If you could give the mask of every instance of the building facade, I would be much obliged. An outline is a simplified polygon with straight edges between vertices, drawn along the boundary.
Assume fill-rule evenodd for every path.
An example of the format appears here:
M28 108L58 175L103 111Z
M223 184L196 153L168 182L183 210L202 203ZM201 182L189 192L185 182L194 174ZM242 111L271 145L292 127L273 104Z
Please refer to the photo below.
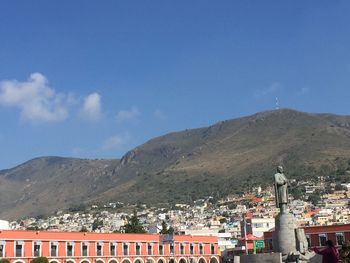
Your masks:
M28 263L33 259L40 256L47 257L50 262L57 263L219 263L218 238L209 236L173 236L173 238L164 241L160 239L160 235L144 234L125 234L115 233L111 234L82 232L58 232L36 231L20 231L2 230L0 233L0 259L7 259L14 263Z
M303 227L309 247L313 248L316 247L324 247L327 240L332 240L335 245L339 247L345 242L350 241L350 224L344 224L340 225L316 226ZM273 231L264 232L265 250L267 253L273 251L273 246L272 239Z

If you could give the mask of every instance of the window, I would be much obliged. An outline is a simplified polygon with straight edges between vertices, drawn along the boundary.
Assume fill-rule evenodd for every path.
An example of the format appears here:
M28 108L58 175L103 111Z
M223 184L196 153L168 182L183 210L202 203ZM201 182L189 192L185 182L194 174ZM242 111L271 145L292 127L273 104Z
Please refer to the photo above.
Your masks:
M57 251L58 253L58 242L56 241L52 241L50 245L50 256L52 257L56 257L58 256Z
M18 257L23 257L23 251L24 241L16 241L15 250L15 256Z
M128 252L129 244L127 243L123 243L123 255L128 255L128 254L129 250Z
M182 254L186 253L184 251L184 245L182 244L180 244L180 254L184 255Z
M135 245L135 254L137 255L141 255L141 243L138 243L138 241Z
M6 257L5 256L5 241L0 241L0 258Z
M82 242L82 256L87 257L88 255L88 244L90 243L86 242Z
M174 254L174 244L172 243L168 246L171 246L169 247L170 249L170 254Z
M311 246L311 240L310 235L305 235L308 245L309 249Z
M147 246L147 251L148 255L152 255L153 253L153 244L152 243L148 243Z
M204 250L203 248L203 244L199 244L199 254L203 255L204 253L203 249Z
M72 257L74 254L74 242L67 242L66 245L66 254L68 257Z
M161 244L159 244L159 255L163 255L164 253L163 245Z
M215 254L215 248L214 244L211 244L211 253L212 255Z
M319 245L322 246L326 246L327 236L326 234L319 234Z
M190 254L193 255L194 253L194 245L192 242L190 245Z
M115 242L111 242L110 245L110 255L112 256L116 256L116 243Z
M34 241L33 246L33 256L36 257L40 257L41 255L41 246L42 242L40 241Z
M97 242L96 245L96 256L102 256L103 252L103 242Z
M344 233L336 233L336 245L340 246L343 245L344 241Z

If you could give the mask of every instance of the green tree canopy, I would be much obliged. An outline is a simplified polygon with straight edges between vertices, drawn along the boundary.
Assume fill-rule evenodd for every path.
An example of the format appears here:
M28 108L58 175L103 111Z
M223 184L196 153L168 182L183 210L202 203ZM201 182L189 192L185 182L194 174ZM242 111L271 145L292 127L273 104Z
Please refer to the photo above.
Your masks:
M160 234L173 234L174 232L174 228L170 226L169 228L167 224L163 219L162 224L162 228L160 232Z
M134 210L134 212L133 216L129 219L128 223L124 226L125 233L146 233L146 232L141 224L140 224L139 220L137 216L136 210Z
M0 259L0 263L10 263L10 260L6 259Z

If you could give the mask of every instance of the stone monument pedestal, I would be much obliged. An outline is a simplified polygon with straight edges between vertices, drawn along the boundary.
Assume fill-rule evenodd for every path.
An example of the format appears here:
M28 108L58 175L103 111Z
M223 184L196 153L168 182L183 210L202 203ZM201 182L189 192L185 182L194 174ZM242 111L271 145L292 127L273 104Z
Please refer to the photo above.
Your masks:
M275 229L278 230L274 232L274 252L281 252L283 256L284 255L288 255L289 253L293 251L297 251L296 246L296 242L295 231L296 227L295 220L293 215L289 213L281 213L283 214L278 214L276 218L275 219Z

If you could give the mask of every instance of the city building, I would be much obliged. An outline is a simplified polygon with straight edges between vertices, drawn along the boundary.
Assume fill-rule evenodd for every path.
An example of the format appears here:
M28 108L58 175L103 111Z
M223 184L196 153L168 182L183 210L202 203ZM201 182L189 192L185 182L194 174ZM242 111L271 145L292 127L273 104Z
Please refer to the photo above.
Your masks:
M266 231L267 231L275 227L275 219L271 217L272 218L246 218L246 220L244 223L244 219L241 223L241 232L242 230L241 236L244 237L245 235L244 231L246 231L246 234L251 234L254 236L258 237L262 237Z
M350 224L345 224L341 225L333 225L317 226L313 226L303 227L309 247L313 248L314 247L321 247L325 246L325 242L328 240L332 240L335 245L339 247L345 242L350 241ZM270 252L273 250L273 246L272 239L273 231L269 231L264 233L265 248L265 252Z
M218 244L218 238L209 236L169 236L172 238L165 240L160 238L160 235L144 234L128 234L114 233L110 234L102 233L80 232L56 232L38 231L0 230L0 258L5 258L11 261L11 263L28 263L33 259L40 256L47 257L50 262L57 263L166 263L170 262L183 263L216 263L220 262Z

